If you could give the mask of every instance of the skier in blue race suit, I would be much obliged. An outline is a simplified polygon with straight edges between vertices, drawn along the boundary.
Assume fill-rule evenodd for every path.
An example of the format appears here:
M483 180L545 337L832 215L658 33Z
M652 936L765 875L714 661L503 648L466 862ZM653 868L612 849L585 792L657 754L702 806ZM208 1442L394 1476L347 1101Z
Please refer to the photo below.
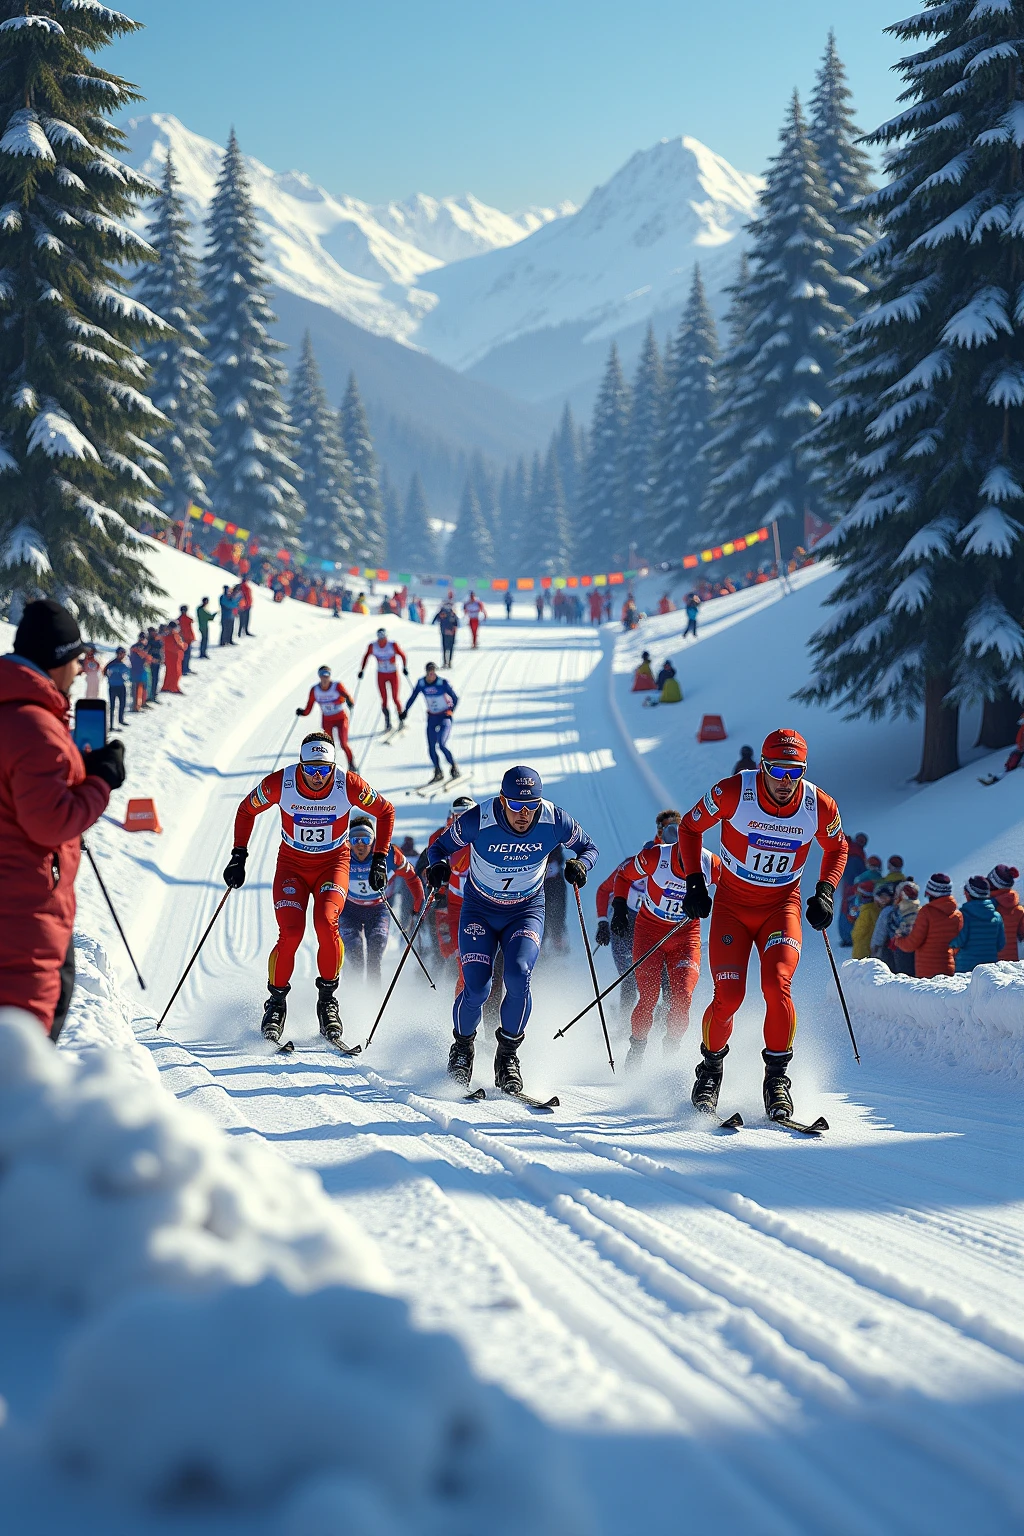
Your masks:
M339 922L339 932L343 945L343 961L358 974L363 970L365 945L365 977L372 982L381 981L381 962L389 936L390 915L385 895L396 879L404 881L412 900L412 913L418 912L425 898L421 881L402 852L393 845L387 853L386 864L387 886L380 892L369 883L372 861L373 824L367 816L357 816L352 818L349 834L350 858L348 891Z
M454 1036L447 1071L459 1083L468 1086L472 1076L475 1036L490 989L495 954L500 945L504 959L504 995L501 1005L501 1024L496 1034L495 1085L507 1093L520 1094L523 1085L517 1054L532 1007L531 976L540 952L545 918L544 883L549 854L561 845L571 852L563 871L568 884L583 886L600 853L592 840L566 811L543 798L541 776L530 767L514 766L504 774L499 795L464 812L429 846L426 879L434 890L448 882L451 858L461 849L470 848L458 934L462 979L453 1008Z
M447 744L451 733L453 713L458 703L458 699L448 680L439 677L435 664L430 662L425 665L425 674L417 683L404 708L399 713L400 725L404 725L409 711L417 698L423 696L427 712L427 746L434 770L431 783L443 782L444 773L439 760L439 752L446 758L450 766L450 781L460 778L460 771Z

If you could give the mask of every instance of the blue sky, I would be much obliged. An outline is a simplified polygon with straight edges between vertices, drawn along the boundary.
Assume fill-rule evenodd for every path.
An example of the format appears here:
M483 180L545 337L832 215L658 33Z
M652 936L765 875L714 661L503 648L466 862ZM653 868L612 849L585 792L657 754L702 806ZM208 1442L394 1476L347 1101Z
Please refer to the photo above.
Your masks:
M881 28L913 10L912 0L603 0L362 0L303 0L288 7L269 0L126 0L125 9L148 28L109 50L103 61L140 85L148 100L138 111L166 111L220 143L233 122L244 150L279 170L299 168L330 189L378 202L419 190L437 195L468 190L505 209L583 197L637 149L680 132L695 135L743 170L760 171L772 151L790 90L808 92L829 26L834 25L862 127L872 127L893 113L899 82L889 71L900 50Z

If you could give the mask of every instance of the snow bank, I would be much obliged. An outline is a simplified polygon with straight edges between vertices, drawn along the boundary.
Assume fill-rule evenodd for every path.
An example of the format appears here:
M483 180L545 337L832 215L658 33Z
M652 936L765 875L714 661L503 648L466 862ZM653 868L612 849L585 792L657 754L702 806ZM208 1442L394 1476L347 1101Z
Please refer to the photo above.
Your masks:
M1003 962L980 966L968 974L922 980L893 974L880 960L847 960L842 968L843 981L862 1051L891 1052L941 1065L963 1066L1013 1079L1024 1077L1024 963Z

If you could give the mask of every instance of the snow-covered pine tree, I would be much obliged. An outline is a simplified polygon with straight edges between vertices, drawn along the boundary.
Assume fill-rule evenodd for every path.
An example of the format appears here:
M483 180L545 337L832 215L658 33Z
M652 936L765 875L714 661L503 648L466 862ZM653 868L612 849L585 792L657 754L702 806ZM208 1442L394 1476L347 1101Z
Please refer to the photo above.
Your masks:
M567 522L571 546L577 518L579 497L585 458L585 434L576 421L570 406L566 401L554 439L566 508Z
M812 95L809 130L827 186L836 205L834 223L856 240L856 248L851 254L851 263L873 237L863 218L851 206L869 193L873 187L870 160L857 141L862 136L854 121L851 93L847 84L846 72L837 51L834 31L830 30Z
M117 159L125 140L109 117L140 98L133 86L94 63L94 56L116 38L136 31L136 22L102 6L42 0L30 7L4 0L0 4L0 598L15 622L26 600L52 595L75 610L86 634L114 636L119 618L140 620L157 590L147 573L135 531L142 519L162 516L150 499L163 465L147 440L164 422L144 392L147 369L134 349L168 329L146 306L122 292L121 270L155 254L125 222L157 188Z
M436 570L438 559L437 547L427 500L422 480L417 470L411 477L403 513L403 534L404 542L402 559L407 562L411 571L431 574Z
M384 560L387 543L379 481L379 469L368 420L354 373L350 373L340 412L341 435L351 469L350 487L352 496L364 515L359 556L371 566L380 566Z
M581 485L574 559L584 558L600 567L609 564L614 566L628 543L629 533L623 513L623 481L624 453L630 413L630 392L623 376L617 347L613 341L594 409L587 456Z
M293 457L295 442L283 395L288 375L279 357L284 347L269 334L275 319L268 304L269 279L262 258L262 245L242 156L232 128L208 213L204 282L206 297L205 332L211 366L209 379L217 420L214 435L213 491L215 511L230 521L250 529L259 542L296 548L304 507L297 486L299 471Z
M789 550L803 541L805 512L826 516L817 450L804 440L829 400L829 385L836 363L839 331L851 321L849 309L865 292L864 284L843 272L856 246L855 238L834 228L835 205L824 180L795 92L782 130L780 150L770 164L759 217L751 223L750 277L744 299L745 335L727 357L722 399L711 422L714 433L705 450L710 468L703 518L711 535L724 538L778 520L784 549Z
M1024 193L1024 4L1017 0L946 0L891 28L912 49L898 67L906 83L904 110L870 137L887 148L887 183L861 206L881 223L881 237L865 256L878 287L852 331L835 388L839 396L815 430L816 447L827 453L843 517L827 541L843 576L829 600L836 612L813 640L817 674L805 697L838 701L854 714L925 714L920 779L931 781L957 768L958 708L986 699L993 731L1009 700L1024 699L1024 569L1021 540L1024 501Z
M637 365L631 394L630 411L623 456L623 510L624 524L620 554L631 567L635 562L631 555L646 556L652 548L654 494L658 448L665 402L665 375L653 328L649 324Z
M301 531L303 549L312 559L350 563L356 556L362 532L362 515L350 492L349 466L343 447L336 413L331 409L313 347L311 333L306 330L299 360L293 376L290 415L296 436L295 458L301 472L301 489L306 509Z
M674 558L696 544L700 530L700 510L706 490L707 466L701 455L710 434L709 422L716 405L718 342L714 317L708 304L699 266L695 264L690 291L666 365L665 406L658 445L652 516L652 538L646 549L650 558L661 560Z
M494 570L494 549L490 528L483 514L471 475L466 481L460 503L456 525L450 536L446 551L446 561L451 575L490 576Z
M137 297L174 327L145 346L142 351L150 367L150 395L169 423L153 438L165 461L169 479L161 498L165 513L176 519L186 516L191 502L209 508L212 459L213 399L206 380L209 369L201 326L202 295L190 242L191 230L170 152L165 162L160 195L154 200L148 234L159 261L143 267L135 282Z
M560 576L567 573L569 561L569 538L565 499L563 490L556 441L551 441L532 497L537 516L531 520L532 557L528 569L543 575Z

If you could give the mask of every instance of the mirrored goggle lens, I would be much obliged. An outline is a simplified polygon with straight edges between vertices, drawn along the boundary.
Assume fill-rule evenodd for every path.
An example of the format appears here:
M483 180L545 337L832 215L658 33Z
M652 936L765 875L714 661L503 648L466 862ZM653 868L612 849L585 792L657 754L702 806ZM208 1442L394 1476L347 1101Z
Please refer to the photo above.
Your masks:
M767 774L774 779L780 781L787 780L794 781L804 777L805 767L801 765L762 762L762 767Z
M350 834L350 842L354 845L369 846L372 840L371 836L368 833L362 832Z
M526 810L536 810L540 804L540 800L524 800L506 799L506 804L509 810L517 813Z
M304 773L310 777L318 777L327 778L333 771L333 765L320 762L302 763Z

